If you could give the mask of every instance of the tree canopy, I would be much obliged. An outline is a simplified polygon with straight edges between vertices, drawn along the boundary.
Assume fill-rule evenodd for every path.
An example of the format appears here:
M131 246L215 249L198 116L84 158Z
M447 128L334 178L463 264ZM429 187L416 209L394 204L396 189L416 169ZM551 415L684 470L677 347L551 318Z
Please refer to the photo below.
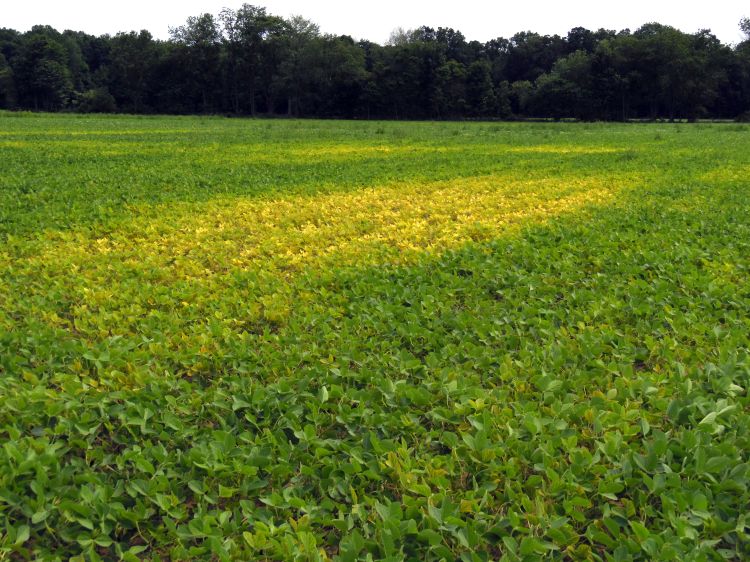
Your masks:
M525 31L483 43L467 39L460 31L449 28L396 29L385 45L322 33L316 24L300 16L281 18L259 6L244 4L239 8L197 15L170 30L170 40L156 40L146 31L99 36L38 26L25 33L0 28L0 108L57 111L248 115L271 114L317 117L427 119L539 117L614 120L653 118L732 118L750 115L750 18L742 19L739 25L747 39L736 45L725 45L707 29L692 34L651 22L634 31L571 29L565 37Z

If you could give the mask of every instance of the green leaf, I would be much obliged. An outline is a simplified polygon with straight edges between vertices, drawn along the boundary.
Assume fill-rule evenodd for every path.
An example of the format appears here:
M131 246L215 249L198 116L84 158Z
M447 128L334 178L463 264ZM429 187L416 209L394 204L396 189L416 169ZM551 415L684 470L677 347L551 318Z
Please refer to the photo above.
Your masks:
M650 537L650 532L642 523L635 521L630 521L629 523L640 543L642 543Z
M438 533L433 530L429 529L424 529L418 533L418 538L424 542L426 542L431 546L435 546L442 543L442 536Z
M16 528L15 544L16 546L21 545L28 541L30 537L30 527L27 525L22 525Z

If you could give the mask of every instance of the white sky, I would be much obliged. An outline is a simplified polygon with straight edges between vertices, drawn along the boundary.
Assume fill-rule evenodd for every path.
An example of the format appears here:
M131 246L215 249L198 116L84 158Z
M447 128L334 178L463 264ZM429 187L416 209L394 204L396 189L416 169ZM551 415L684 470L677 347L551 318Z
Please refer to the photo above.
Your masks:
M687 32L694 32L702 28L710 28L724 43L735 43L743 39L737 24L742 16L750 16L750 4L745 0L718 0L693 4L688 0L630 0L615 2L603 0L516 0L507 2L472 0L450 1L442 0L381 0L368 2L349 0L251 0L247 3L265 6L270 13L282 16L299 14L319 24L323 32L351 35L356 38L384 43L395 27L413 28L421 25L451 27L459 30L470 40L484 41L501 36L508 37L519 31L531 30L544 34L566 34L571 27L580 26L595 30L601 27L619 30L625 28L636 29L642 24L654 21L676 27ZM185 0L174 2L135 0L113 2L90 0L0 0L0 26L25 31L35 24L48 24L60 30L73 29L97 35L105 33L147 29L157 38L168 38L168 27L181 25L188 16L209 12L216 14L224 7L238 8L243 0Z

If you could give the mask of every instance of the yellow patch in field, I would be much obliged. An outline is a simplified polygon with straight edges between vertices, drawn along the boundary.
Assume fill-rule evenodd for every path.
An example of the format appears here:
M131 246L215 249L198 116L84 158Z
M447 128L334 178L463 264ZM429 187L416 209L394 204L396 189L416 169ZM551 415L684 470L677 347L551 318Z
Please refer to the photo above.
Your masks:
M198 203L171 203L164 206L131 208L134 215L90 229L39 232L32 241L9 238L9 244L21 243L25 251L0 251L0 266L27 281L27 295L0 291L0 328L11 326L31 293L43 300L37 320L91 342L146 333L150 339L142 341L144 357L170 357L185 348L201 350L194 363L179 368L188 373L209 369L212 355L220 350L223 342L240 334L282 326L299 310L315 310L320 294L299 289L302 276L331 270L339 266L366 267L384 264L409 264L474 241L485 241L514 233L523 226L612 201L616 192L626 186L613 176L563 179L523 180L493 175L427 183L409 183L342 193L272 199L227 198ZM343 313L329 302L326 314L334 315ZM131 372L119 384L134 384Z
M60 261L85 267L110 264L114 260L136 267L165 268L178 277L200 277L233 268L271 270L288 270L310 265L363 265L381 262L404 263L420 253L444 251L472 241L492 239L525 223L536 222L592 204L604 204L612 195L615 187L593 178L564 182L559 180L509 181L507 177L486 176L438 182L365 189L353 192L266 200L238 198L214 200L203 203L172 203L157 219L151 214L122 222L106 236L92 237L87 231L51 233L42 253L34 258L39 264Z
M51 129L39 130L30 129L28 130L0 131L0 136L39 137L55 137L59 136L66 137L132 136L153 135L184 134L199 132L211 132L210 129L199 128L197 129L106 129L94 131L73 131L61 129L55 130Z
M740 165L726 166L726 165L714 169L701 175L700 178L701 181L716 183L725 182L746 182L748 177L750 177L750 166L745 165L745 166Z
M536 145L532 146L517 146L509 147L502 150L513 153L533 153L556 154L611 154L623 152L623 149L612 147L598 147L576 146L570 145L566 146L560 145Z
M299 158L309 159L310 158L321 158L330 159L340 157L357 157L374 155L378 156L385 155L419 153L425 153L436 154L454 152L459 152L466 149L462 147L439 147L427 145L418 145L414 144L393 146L393 145L372 146L370 145L350 145L340 145L315 147L289 150L286 154Z
M4 148L29 148L34 144L29 141L20 141L0 140L0 150Z
M368 146L346 145L336 145L315 148L293 149L287 153L299 157L307 158L314 157L343 156L359 156L371 154L388 154L396 152L403 151L403 147L383 146Z

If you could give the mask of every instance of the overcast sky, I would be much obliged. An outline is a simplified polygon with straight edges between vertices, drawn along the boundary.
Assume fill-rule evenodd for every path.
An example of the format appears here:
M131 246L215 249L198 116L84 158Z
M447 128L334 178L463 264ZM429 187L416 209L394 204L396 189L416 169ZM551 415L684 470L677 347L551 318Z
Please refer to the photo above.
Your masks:
M750 15L750 3L745 0L719 0L697 3L695 9L686 0L628 0L617 2L594 0L479 1L381 0L376 1L330 0L254 0L247 3L265 6L270 13L283 16L299 14L319 24L323 32L351 35L357 39L367 39L381 43L385 42L395 27L414 28L422 25L450 27L460 30L469 39L484 41L501 36L508 37L519 31L530 30L545 34L565 34L571 27L582 26L591 29L636 29L644 23L655 21L673 26L689 33L708 27L725 43L735 43L743 38L737 25L741 17ZM167 38L169 27L181 25L188 16L209 12L216 14L224 7L238 8L243 0L185 0L170 2L135 0L112 2L89 0L0 0L0 26L25 31L35 24L48 24L60 30L72 29L94 34L146 29L158 38Z

